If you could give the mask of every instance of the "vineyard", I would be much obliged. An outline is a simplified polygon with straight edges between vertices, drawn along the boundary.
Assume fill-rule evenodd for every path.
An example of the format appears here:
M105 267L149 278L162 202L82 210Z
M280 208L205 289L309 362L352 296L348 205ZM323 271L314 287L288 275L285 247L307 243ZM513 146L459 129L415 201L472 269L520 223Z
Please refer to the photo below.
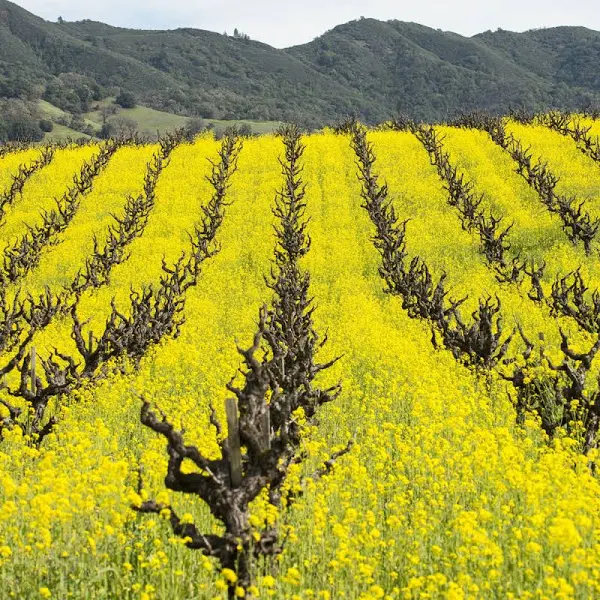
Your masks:
M165 600L237 598L335 599L600 598L600 356L600 129L599 115L547 114L498 118L476 113L434 127L399 118L370 131L354 119L309 136L291 125L272 135L244 138L231 129L219 140L206 133L192 141L177 131L152 144L135 139L35 147L0 146L0 597Z

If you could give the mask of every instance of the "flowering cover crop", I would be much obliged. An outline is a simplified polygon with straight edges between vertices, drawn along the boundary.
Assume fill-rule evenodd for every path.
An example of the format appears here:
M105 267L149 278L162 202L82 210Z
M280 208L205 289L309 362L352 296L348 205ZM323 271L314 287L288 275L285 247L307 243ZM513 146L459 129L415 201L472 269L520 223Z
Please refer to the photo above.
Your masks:
M481 200L478 210L508 225L506 260L525 261L521 276L503 280L483 253L479 234L461 223L445 182L414 132L380 129L366 134L386 204L396 217L407 264L418 259L431 277L431 291L442 277L446 301L465 299L443 322L417 315L409 297L395 293L383 276L384 247L367 206L349 133L328 131L303 136L302 180L309 251L299 253L298 265L309 277L313 328L326 341L315 354L318 364L339 359L316 376L315 387L342 390L313 417L299 410L289 417L302 433L297 459L290 462L277 502L265 487L249 505L249 521L256 544L265 531L277 531L278 551L255 553L251 585L240 586L237 573L191 545L182 528L192 526L208 535L223 536L224 528L209 505L164 483L170 465L164 438L139 422L143 398L209 460L219 461L227 432L225 402L248 381L240 349L251 347L262 305L272 305L277 292L270 281L280 223L274 208L287 153L280 135L243 139L225 186L223 206L214 213L212 177L223 159L221 142L207 135L165 146L122 143L92 178L64 229L42 248L40 259L24 276L3 286L2 309L15 328L0 353L0 597L153 600L205 598L375 599L600 598L600 482L597 475L598 444L593 427L600 361L591 350L598 341L592 292L600 287L597 234L590 253L568 238L560 220L519 173L515 161L482 130L439 125L436 129L452 164ZM3 250L38 223L103 146L57 147L51 161L32 174L6 210L0 229ZM578 197L592 216L600 216L600 166L579 150L573 140L543 126L506 122L506 128L560 177L560 193ZM147 199L147 216L135 222L138 230L107 270L107 278L78 292L71 284L92 256L108 244L110 227L127 218L132 198ZM491 334L499 327L496 360L478 363L448 345L449 334L475 322L480 336L486 325L475 316L486 299L500 307L488 323ZM124 333L128 322L148 324L131 336L154 335L140 354L108 352L97 360L112 318ZM198 223L212 215L217 232L196 278L190 279ZM0 158L0 194L23 164L39 159L39 149L13 151ZM582 292L586 315L572 288L560 305L560 279L578 270L588 288ZM523 272L544 262L537 297ZM167 334L157 333L156 323L173 302ZM135 300L142 296L156 310L146 322ZM204 477L188 457L180 465L184 475ZM37 378L31 392L31 346L37 354ZM148 516L138 510L150 501L163 508ZM578 396L570 386L570 372L582 383ZM165 155L152 183L152 160ZM242 442L242 463L249 470L249 451ZM166 279L182 273L173 293ZM272 407L277 395L270 391L264 401ZM270 352L264 340L255 358ZM466 333L460 344L476 344ZM53 297L50 309L39 299Z

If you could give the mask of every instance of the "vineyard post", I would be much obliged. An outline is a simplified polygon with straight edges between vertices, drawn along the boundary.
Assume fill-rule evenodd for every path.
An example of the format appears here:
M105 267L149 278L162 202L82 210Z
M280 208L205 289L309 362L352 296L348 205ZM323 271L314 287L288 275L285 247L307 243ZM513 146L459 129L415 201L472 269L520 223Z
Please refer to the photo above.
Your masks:
M240 487L242 480L242 469L241 452L239 430L239 424L237 402L236 398L227 398L225 404L228 428L228 449L230 468L231 487L235 488Z
M93 341L94 339L93 332L91 329L89 332L89 336L88 349L90 354L92 354L93 350Z
M271 447L270 424L270 412L269 407L270 406L266 405L266 409L263 414L262 419L261 425L263 438L262 440L263 448L263 452L269 451Z
M36 387L36 350L35 346L32 346L31 349L30 365L31 387L31 393L35 396L37 392Z

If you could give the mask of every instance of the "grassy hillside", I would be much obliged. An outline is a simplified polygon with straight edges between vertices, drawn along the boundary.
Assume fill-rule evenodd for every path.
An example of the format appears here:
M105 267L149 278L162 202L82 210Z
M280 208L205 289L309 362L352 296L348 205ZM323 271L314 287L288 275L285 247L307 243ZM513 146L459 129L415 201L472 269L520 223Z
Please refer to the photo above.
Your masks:
M70 139L75 140L82 138L89 139L90 136L72 129L63 125L55 124L53 131L45 134L43 142L56 141L62 141Z
M172 130L185 126L189 119L188 117L172 114L142 106L137 106L131 109L120 109L118 113L115 117L125 118L130 119L135 122L140 133L145 134L152 134L158 132L163 133L168 130ZM85 117L95 124L99 129L102 124L102 112L98 109L85 113ZM109 103L105 102L97 105L101 106Z
M180 128L184 128L189 125L191 118L153 109L145 106L136 106L135 108L127 109L119 108L118 112L110 119L124 119L133 122L138 132L142 135L151 135L160 134ZM37 104L41 115L54 123L53 131L45 135L44 141L52 140L77 139L82 137L87 138L91 136L61 124L60 121L71 119L72 115L41 99ZM256 134L270 133L279 127L281 123L276 121L265 122L246 120L228 120L206 119L205 124L219 134L230 126L247 126L250 132ZM84 123L93 127L95 131L99 131L102 125L103 119L101 108L114 105L111 98L94 104L94 110L82 115Z

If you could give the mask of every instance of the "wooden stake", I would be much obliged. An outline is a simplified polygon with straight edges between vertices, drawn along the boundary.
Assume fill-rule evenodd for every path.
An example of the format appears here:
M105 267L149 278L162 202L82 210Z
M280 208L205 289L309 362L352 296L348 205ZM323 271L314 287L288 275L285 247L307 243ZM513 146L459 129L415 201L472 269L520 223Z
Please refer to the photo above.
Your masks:
M94 340L93 331L90 330L89 333L89 337L88 350L90 354L93 352L93 342Z
M242 469L241 452L239 432L239 423L237 406L237 402L235 398L227 398L225 404L228 428L228 447L230 467L230 477L232 489L240 486L242 481Z
M35 396L37 392L36 385L36 350L35 346L31 346L30 365L31 387L31 393Z
M263 452L267 451L271 448L270 421L270 413L269 406L267 404L261 420L261 430L263 438L262 439Z

